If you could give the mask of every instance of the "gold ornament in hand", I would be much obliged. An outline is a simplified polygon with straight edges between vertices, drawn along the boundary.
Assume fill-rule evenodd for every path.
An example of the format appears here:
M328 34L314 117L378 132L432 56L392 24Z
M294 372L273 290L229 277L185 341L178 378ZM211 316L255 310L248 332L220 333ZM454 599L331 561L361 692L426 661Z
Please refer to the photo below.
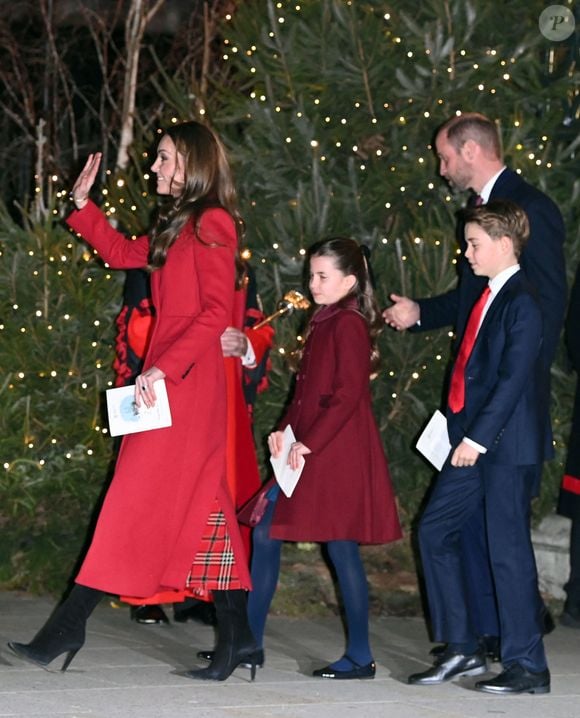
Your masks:
M296 290L289 290L278 303L276 312L273 313L252 327L253 329L257 329L272 321L274 319L285 314L291 315L296 310L305 310L310 307L310 303L302 293Z

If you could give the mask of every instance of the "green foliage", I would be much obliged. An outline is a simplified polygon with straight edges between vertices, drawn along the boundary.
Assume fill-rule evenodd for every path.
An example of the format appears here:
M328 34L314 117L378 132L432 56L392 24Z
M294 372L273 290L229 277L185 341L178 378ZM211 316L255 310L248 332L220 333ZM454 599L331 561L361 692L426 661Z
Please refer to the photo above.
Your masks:
M102 394L110 380L115 307L120 300L120 285L98 262L91 251L68 231L55 213L24 213L20 225L13 220L4 207L0 207L0 362L2 381L0 388L0 515L2 554L8 559L0 565L0 580L11 587L62 587L79 553L92 511L106 478L113 442L103 431Z
M247 240L257 266L260 289L269 308L289 288L301 285L303 248L324 235L348 234L370 246L379 300L385 307L391 291L419 297L440 294L455 285L454 213L466 199L454 196L439 179L431 140L438 125L458 111L481 111L498 120L507 161L559 201L570 229L569 257L575 262L578 242L577 211L567 200L579 191L574 156L579 141L562 123L572 97L573 76L546 60L550 46L538 32L537 21L543 3L516 3L502 10L502 22L498 24L497 7L480 0L465 3L441 0L412 5L402 2L320 0L297 3L254 0L242 3L224 30L224 48L237 85L224 88L211 118L226 138L236 162L247 227ZM439 402L451 338L448 331L403 336L386 329L382 338L383 369L373 385L376 410L390 460L403 512L412 520L433 473L413 450L414 438ZM257 405L257 432L268 433L288 392L288 358L301 318L277 321L277 340L284 353L275 355L271 390ZM572 383L559 364L555 370L555 420L558 461L550 465L543 510L552 505L566 442Z

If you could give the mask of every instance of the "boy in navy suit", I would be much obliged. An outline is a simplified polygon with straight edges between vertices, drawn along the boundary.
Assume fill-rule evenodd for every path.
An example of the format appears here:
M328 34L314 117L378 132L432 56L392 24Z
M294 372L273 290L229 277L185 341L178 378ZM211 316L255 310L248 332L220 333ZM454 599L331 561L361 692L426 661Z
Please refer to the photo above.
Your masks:
M434 640L447 643L447 649L431 669L409 676L410 685L435 685L462 675L478 675L487 671L485 653L478 642L475 609L470 603L462 559L464 529L471 521L485 521L491 570L495 586L500 624L503 673L475 684L477 690L499 694L546 693L550 691L550 677L542 641L542 605L537 586L537 573L530 535L530 514L536 474L551 440L551 430L543 407L542 316L536 299L517 261L530 232L526 213L512 202L499 200L465 211L466 259L476 275L490 278L467 322L451 376L447 415L451 452L440 474L419 525L419 539Z

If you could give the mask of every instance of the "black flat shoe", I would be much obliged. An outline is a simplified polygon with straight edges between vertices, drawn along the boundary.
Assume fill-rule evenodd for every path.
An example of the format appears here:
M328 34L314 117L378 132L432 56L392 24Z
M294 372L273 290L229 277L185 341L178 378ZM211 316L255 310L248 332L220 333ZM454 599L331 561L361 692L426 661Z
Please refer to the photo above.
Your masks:
M131 618L139 624L148 625L154 625L169 624L169 619L160 605L151 605L131 606Z
M486 672L487 668L485 655L482 651L472 655L467 655L456 653L447 654L447 657L442 656L436 660L434 666L424 672L413 674L408 678L409 685L435 685L452 680L455 676L470 676L479 675Z
M349 669L344 670L333 668L329 665L323 668L313 671L313 676L327 679L338 680L361 679L374 679L376 671L376 665L374 660L364 666L357 663L349 657L344 656L349 660L353 667Z
M524 693L537 694L543 694L550 693L550 673L548 669L538 672L531 672L518 663L514 663L505 669L502 673L491 679L484 681L480 681L475 684L475 689L479 691L501 695L511 695Z
M257 649L246 661L239 664L242 667L251 669L253 660L257 668L263 668L265 662L264 649ZM214 660L215 651L211 650L197 651L197 657L203 660L210 662Z

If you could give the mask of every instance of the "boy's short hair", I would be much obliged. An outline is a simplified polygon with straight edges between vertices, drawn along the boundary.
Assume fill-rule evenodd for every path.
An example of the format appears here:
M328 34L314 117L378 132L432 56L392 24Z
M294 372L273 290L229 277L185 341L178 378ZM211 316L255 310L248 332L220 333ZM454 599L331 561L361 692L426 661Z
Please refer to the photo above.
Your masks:
M485 205L466 209L462 211L462 218L465 224L469 222L477 224L493 239L499 239L505 235L513 241L514 253L518 258L529 238L530 230L527 214L520 206L508 200L493 200Z

